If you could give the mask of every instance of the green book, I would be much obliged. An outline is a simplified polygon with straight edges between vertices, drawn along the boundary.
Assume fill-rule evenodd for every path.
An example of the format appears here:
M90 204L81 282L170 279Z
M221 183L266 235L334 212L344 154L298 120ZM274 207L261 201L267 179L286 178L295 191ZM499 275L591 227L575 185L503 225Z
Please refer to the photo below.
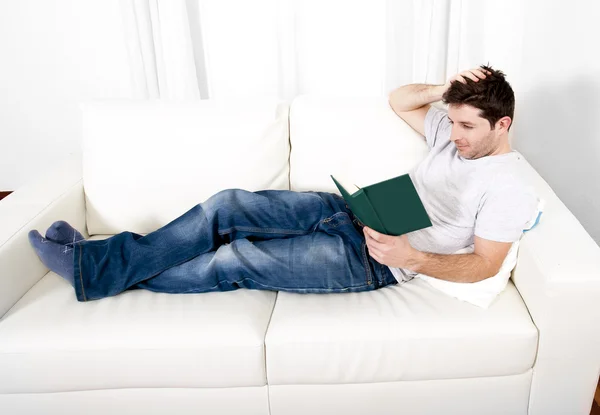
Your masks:
M334 182L353 213L363 224L383 234L397 236L432 226L430 219L408 173L400 176L366 186L361 188L357 185L344 182L344 186L331 175Z

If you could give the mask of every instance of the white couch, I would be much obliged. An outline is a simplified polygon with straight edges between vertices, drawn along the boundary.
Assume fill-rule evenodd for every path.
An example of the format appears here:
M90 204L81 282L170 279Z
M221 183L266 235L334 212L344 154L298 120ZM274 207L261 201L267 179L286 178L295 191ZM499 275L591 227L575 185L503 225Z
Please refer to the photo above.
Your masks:
M272 415L387 414L589 414L600 365L600 249L533 167L528 176L546 203L543 222L521 239L518 262L508 286L487 310L449 297L419 279L370 292L323 295L250 290L197 294L166 294L134 289L102 300L78 302L70 284L44 267L29 244L27 234L33 228L43 233L53 221L64 219L93 239L102 239L125 230L146 234L163 225L223 188L337 191L328 174L344 173L366 184L403 173L427 154L425 141L390 110L385 98L335 98L305 95L288 104L262 100L167 102L114 100L89 102L82 105L82 152L48 168L39 179L15 191L0 203L0 414L241 414Z

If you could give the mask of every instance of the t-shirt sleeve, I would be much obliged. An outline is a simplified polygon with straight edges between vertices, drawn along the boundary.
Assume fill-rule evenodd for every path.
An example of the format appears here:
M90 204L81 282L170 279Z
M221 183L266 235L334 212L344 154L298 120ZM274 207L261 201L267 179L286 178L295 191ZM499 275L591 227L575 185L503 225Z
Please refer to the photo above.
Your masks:
M432 105L426 114L425 119L425 128L424 128L427 145L431 149L439 146L443 143L449 141L450 138L452 125L448 117L447 111L436 107Z
M482 202L476 217L475 230L474 234L479 237L489 240L501 242L515 242L519 240L522 235L527 223L531 221L537 210L538 202L538 196L529 189L519 189L509 186L504 187L493 191L482 198Z

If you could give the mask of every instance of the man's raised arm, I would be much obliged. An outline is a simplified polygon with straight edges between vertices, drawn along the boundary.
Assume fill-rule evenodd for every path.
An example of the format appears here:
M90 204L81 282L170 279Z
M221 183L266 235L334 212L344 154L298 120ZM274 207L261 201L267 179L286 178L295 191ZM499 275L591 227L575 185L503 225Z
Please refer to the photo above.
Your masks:
M396 89L389 94L389 103L394 112L410 125L415 130L425 137L425 117L430 107L429 103L439 101L445 91L445 85L409 84Z
M476 68L467 70L453 76L444 85L424 84L411 84L402 86L392 91L389 95L389 104L394 111L416 131L425 136L424 122L431 103L441 100L443 95L454 81L466 82L466 76L476 82L486 77L481 68Z

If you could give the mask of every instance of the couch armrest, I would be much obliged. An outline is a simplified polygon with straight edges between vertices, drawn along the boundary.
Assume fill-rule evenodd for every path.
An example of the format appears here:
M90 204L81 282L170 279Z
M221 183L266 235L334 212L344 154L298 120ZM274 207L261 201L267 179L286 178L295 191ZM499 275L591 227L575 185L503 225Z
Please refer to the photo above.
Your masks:
M43 235L51 224L57 220L65 220L82 232L83 236L88 238L85 215L85 206L80 153L65 159L60 165L46 172L35 180L19 188L0 202L0 318L35 284L50 270L39 259L28 240L28 232L32 229L36 229Z
M533 415L589 413L600 371L600 248L575 217L540 176L533 175L536 189L545 200L546 205L539 225L523 237L519 248L517 264L513 272L513 281L524 301L539 332L539 341L536 359L534 364L529 407L529 414Z

